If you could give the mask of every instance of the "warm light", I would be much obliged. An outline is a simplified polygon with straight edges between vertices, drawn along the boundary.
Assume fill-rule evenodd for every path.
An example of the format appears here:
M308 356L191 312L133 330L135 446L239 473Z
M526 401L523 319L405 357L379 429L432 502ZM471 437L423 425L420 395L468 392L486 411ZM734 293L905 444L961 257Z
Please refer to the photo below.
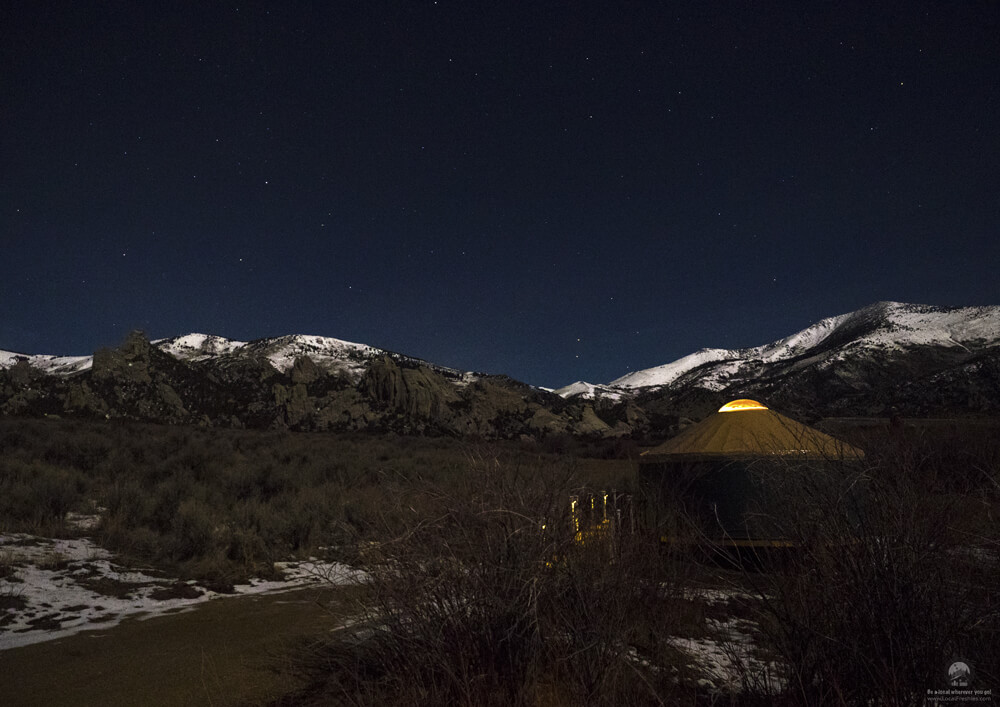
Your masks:
M767 408L760 403L756 401L748 399L739 399L730 402L720 408L717 412L728 412L754 410L766 410Z

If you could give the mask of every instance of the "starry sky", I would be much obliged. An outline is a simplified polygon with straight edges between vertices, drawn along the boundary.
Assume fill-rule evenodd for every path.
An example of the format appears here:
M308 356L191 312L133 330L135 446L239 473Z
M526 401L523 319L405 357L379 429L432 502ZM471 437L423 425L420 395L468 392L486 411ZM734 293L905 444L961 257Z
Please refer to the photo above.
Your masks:
M946 305L1000 304L1000 9L996 2L592 2L352 1L336 2L62 2L10 0L0 13L0 350L77 355L119 343L134 328L154 338L199 331L242 340L293 333L324 335L379 346L454 367L496 373L552 388L580 379L598 383L673 360L703 347L746 347L770 342L815 322L883 299Z

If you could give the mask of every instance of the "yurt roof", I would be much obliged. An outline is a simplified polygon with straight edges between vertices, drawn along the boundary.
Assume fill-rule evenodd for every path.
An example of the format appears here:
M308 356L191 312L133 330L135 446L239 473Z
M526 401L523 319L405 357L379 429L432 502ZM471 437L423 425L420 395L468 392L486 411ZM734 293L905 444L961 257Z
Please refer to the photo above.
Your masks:
M855 459L865 456L861 450L831 436L782 415L753 400L736 400L724 406L717 412L698 423L688 427L673 438L654 448L642 453L643 462L677 461L702 457L759 457L779 455L823 459Z

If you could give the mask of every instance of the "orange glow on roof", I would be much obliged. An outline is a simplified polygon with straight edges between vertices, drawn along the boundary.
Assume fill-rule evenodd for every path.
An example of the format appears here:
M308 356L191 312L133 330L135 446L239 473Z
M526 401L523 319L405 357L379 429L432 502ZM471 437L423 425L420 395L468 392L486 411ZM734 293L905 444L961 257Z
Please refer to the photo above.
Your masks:
M717 412L729 412L753 410L767 410L767 407L756 401L748 399L739 399L730 402L720 408Z

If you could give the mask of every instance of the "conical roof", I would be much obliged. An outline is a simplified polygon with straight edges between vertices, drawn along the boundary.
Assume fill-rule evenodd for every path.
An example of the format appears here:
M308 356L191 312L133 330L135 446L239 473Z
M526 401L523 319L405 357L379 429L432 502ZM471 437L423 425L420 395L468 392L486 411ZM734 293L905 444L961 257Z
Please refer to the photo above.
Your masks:
M738 400L725 405L717 412L698 423L688 427L675 437L642 454L644 462L678 461L701 457L751 457L776 455L828 459L855 459L865 456L862 451L844 442L775 412L752 400Z

